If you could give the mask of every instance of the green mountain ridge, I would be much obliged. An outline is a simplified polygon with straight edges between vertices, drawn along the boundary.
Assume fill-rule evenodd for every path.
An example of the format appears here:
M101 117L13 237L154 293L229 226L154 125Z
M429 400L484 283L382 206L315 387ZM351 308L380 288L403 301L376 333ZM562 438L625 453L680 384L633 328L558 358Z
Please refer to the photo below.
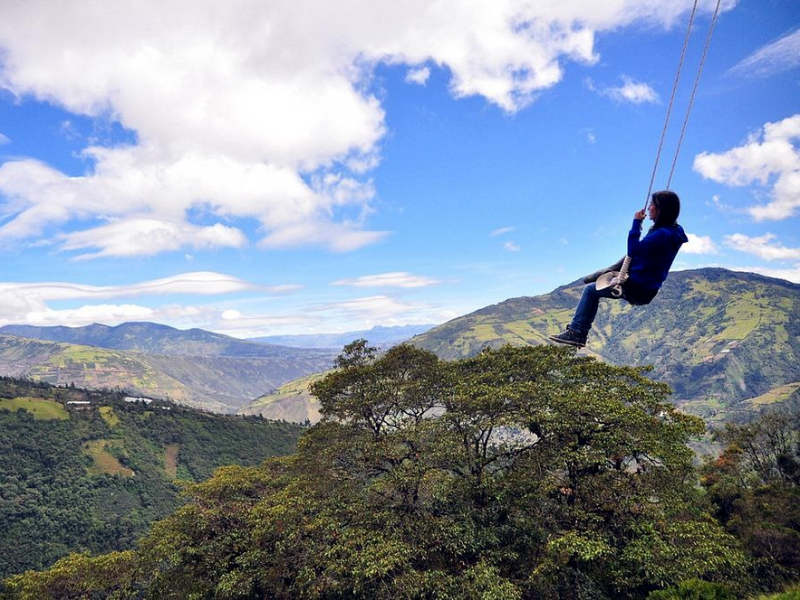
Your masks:
M131 547L153 522L168 515L182 503L178 481L200 481L210 477L216 468L225 465L258 465L264 458L292 453L302 428L293 424L268 421L259 418L216 415L161 402L125 402L125 393L92 391L0 377L0 524L0 577L28 569L45 567L67 553L77 551L105 552Z
M620 301L603 300L585 351L613 364L653 365L652 377L669 384L674 390L673 400L680 405L688 404L694 412L712 420L734 418L737 412L750 413L753 406L746 401L781 386L800 381L800 285L759 275L716 268L672 272L655 300L647 307L635 307ZM434 352L441 358L451 359L475 355L487 346L545 344L549 335L559 332L570 321L583 289L583 282L576 281L541 296L513 298L460 317L413 338L410 343Z
M232 413L261 394L297 377L324 370L330 366L332 357L330 352L291 353L286 356L193 356L176 354L171 356L39 340L0 334L0 375L31 378L59 385L70 384L91 388L126 389L133 393L150 397L168 399L177 403L217 412Z

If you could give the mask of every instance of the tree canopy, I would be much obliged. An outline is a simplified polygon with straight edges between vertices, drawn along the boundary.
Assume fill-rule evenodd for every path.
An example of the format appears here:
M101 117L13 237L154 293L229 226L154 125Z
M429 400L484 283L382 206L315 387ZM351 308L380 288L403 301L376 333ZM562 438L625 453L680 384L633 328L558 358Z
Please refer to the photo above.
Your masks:
M295 455L268 460L258 467L222 467L209 480L187 488L187 503L153 527L133 552L92 558L75 554L42 574L32 572L7 580L10 598L45 598L58 588L61 598L84 598L93 593L116 598L470 598L493 599L578 598L645 598L652 591L693 579L726 584L733 592L749 585L750 561L739 541L707 512L687 441L705 429L702 420L677 411L668 401L669 387L645 377L645 369L611 366L557 347L504 348L486 351L473 358L448 363L409 345L397 346L380 356L362 340L346 346L334 371L311 387L321 404L323 419L303 435Z

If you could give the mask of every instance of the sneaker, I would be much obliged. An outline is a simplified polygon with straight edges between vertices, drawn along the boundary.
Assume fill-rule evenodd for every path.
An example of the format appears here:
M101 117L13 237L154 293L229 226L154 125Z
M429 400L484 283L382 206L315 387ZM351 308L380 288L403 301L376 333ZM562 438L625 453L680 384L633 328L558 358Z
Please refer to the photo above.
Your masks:
M556 335L549 336L549 339L555 342L574 346L581 348L586 345L587 337L586 335L582 335L568 327L567 327L564 333Z

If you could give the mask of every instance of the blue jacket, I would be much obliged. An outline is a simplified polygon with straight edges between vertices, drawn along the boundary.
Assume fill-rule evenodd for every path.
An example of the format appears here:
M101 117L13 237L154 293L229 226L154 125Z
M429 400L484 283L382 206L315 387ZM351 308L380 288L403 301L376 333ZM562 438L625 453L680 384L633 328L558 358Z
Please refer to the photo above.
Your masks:
M634 219L633 224L628 236L628 256L632 258L629 270L629 278L639 289L657 291L667 277L670 267L682 244L689 241L681 225L668 226L652 229L640 240L642 221Z

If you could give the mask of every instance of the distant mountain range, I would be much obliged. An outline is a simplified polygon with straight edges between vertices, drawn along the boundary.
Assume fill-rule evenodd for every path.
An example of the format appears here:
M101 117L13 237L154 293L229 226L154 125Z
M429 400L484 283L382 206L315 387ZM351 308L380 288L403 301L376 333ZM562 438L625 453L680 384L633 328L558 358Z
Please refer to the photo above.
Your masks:
M647 307L634 307L621 302L603 300L585 353L611 363L629 365L653 365L652 377L673 387L675 404L712 422L747 419L765 406L788 401L800 405L800 285L754 274L714 268L672 272L656 299ZM411 339L410 343L434 352L442 359L455 359L474 355L487 347L550 343L546 336L561 331L571 319L584 285L578 280L541 296L513 298L452 320ZM289 382L240 410L245 414L257 413L272 418L310 418L318 412L318 403L305 389L312 378Z
M115 327L96 324L84 327L36 327L17 325L0 328L0 375L35 378L57 384L73 383L79 387L100 388L122 388L138 394L156 398L167 398L175 402L217 412L234 412L257 397L292 379L330 368L336 352L330 350L295 348L249 342L198 329L183 330L152 323L126 323Z
M307 352L293 352L294 348L279 345L269 342L257 343L199 329L180 330L166 325L148 322L129 322L116 326L109 326L97 323L81 327L68 327L62 326L40 327L25 325L8 325L0 328L0 334L99 347L118 350L130 350L144 353L177 356L277 357L285 357L288 353L299 356L307 356L314 355Z
M333 348L339 350L345 345L357 339L365 339L372 345L379 347L389 347L407 340L416 335L435 327L435 323L425 325L385 326L376 326L367 330L360 330L341 333L290 335L269 336L249 339L252 342L265 343L308 348Z

